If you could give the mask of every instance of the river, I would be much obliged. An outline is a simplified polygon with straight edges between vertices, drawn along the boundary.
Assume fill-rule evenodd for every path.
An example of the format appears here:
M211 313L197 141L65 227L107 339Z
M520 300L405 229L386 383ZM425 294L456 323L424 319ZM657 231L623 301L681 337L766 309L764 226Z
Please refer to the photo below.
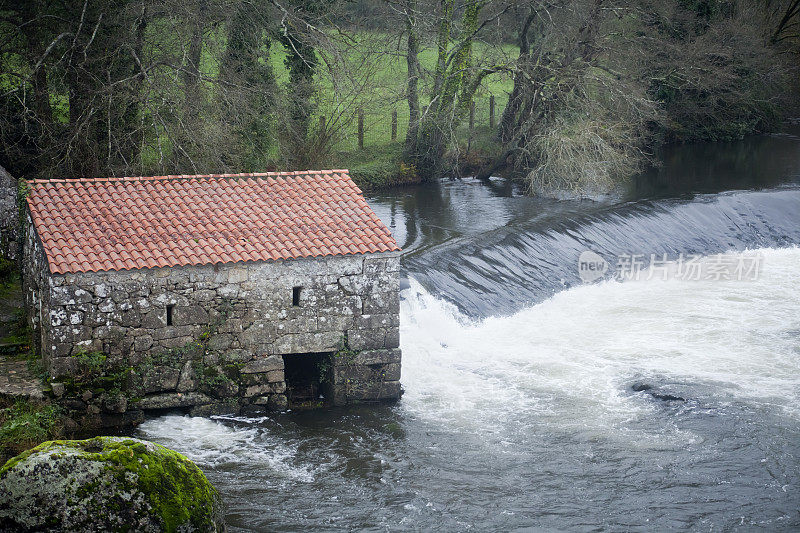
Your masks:
M661 166L638 177L623 195L598 201L556 201L527 197L519 186L498 178L486 183L468 179L382 192L367 197L405 251L401 315L404 396L397 404L287 413L255 418L236 417L194 418L175 414L146 421L136 435L181 451L198 464L223 494L230 531L427 530L692 530L792 531L800 528L800 252L800 132L796 125L783 134L753 137L738 142L672 147L660 154ZM588 249L604 259L608 268L604 281L582 283L577 257ZM720 275L720 265L738 265L755 260L746 276ZM696 278L679 277L677 270L685 259L701 266ZM632 257L641 257L645 268L621 279ZM670 267L658 270L655 259Z

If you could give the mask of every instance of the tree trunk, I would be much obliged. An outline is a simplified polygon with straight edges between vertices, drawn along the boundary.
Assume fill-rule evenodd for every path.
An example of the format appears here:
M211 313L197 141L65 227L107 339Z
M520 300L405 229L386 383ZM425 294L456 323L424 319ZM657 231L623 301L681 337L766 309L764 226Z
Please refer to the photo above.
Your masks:
M513 134L513 125L522 103L523 92L523 85L525 82L525 78L523 70L527 67L530 60L530 43L528 35L531 26L536 16L534 8L530 6L528 15L525 19L520 29L518 42L519 52L517 63L517 68L514 76L513 87L499 125L499 136L502 142L506 142L510 140Z
M207 4L206 0L198 0L192 23L192 29L187 58L183 73L185 97L186 121L191 128L196 123L199 112L199 103L202 99L201 88L199 81L200 74L199 69L203 45L203 36Z
M408 74L407 83L407 98L409 109L409 125L406 137L406 147L408 148L412 143L417 134L420 116L420 108L418 88L420 75L419 52L419 39L416 26L416 20L417 0L407 0L406 7L406 25L408 36L406 57Z
M438 40L440 47L434 91L431 96L431 102L421 116L413 137L407 144L407 156L416 167L418 173L423 181L429 180L441 173L447 147L455 130L463 120L470 107L474 94L487 71L477 75L471 71L472 45L477 28L480 12L485 4L484 0L474 0L467 4L464 10L461 33L463 39L451 49L446 46L450 39L451 19L454 1L442 0L443 16L440 22Z
M440 92L446 73L447 60L455 0L441 0L441 11L437 39L437 63L434 78L434 83L431 94L431 101Z
M293 134L298 145L304 144L308 136L310 122L314 109L313 100L314 92L313 79L316 69L317 59L314 47L304 42L301 36L295 34L290 31L284 35L281 39L287 52L286 65L289 71L290 113Z
M127 69L122 70L123 77L127 72L131 77L130 82L124 86L119 105L124 110L117 122L116 131L119 154L126 162L126 166L131 167L134 161L139 157L142 141L142 132L139 126L142 84L144 80L144 76L138 63L134 58L128 58ZM146 7L142 7L141 15L136 23L132 49L134 55L140 62L143 55L145 34L149 20Z
M232 160L230 156L225 157L226 164L233 168L258 167L263 165L272 146L272 141L276 136L271 132L273 104L276 99L276 84L269 58L270 41L268 35L270 21L268 12L252 2L246 0L239 3L228 24L228 39L220 70L220 92L223 105L222 116L230 131L228 140L237 146L229 152L243 155L243 160Z

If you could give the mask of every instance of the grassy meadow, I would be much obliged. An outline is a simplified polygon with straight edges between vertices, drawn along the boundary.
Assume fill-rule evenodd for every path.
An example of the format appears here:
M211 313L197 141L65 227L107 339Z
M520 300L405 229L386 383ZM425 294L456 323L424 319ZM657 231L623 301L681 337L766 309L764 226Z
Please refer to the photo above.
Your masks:
M393 41L396 50L386 53L387 36L373 33L359 33L345 56L336 61L332 58L320 57L315 78L317 87L315 99L316 109L311 121L312 135L319 132L322 116L331 137L330 149L316 166L330 168L348 168L363 188L377 187L394 181L403 182L409 171L397 166L409 122L408 105L405 97L407 82L407 67L403 42ZM475 129L471 133L466 120L457 131L463 150L490 146L493 132L490 126L490 95L495 98L495 123L499 120L513 85L511 77L503 73L488 75L475 95ZM482 64L503 64L512 61L518 53L515 46L490 46L479 42L472 48L475 61ZM421 105L429 103L428 90L437 59L437 50L433 44L421 47L419 58L423 73L419 86ZM216 76L225 46L225 35L204 43L201 71L209 78ZM272 43L268 56L276 81L284 89L289 82L285 48L278 43ZM364 111L364 148L359 150L357 116L359 107ZM397 111L396 140L392 140L392 112ZM213 84L209 83L208 90L213 92ZM277 146L272 155L277 159ZM346 65L340 72L336 67ZM370 50L383 50L372 54Z

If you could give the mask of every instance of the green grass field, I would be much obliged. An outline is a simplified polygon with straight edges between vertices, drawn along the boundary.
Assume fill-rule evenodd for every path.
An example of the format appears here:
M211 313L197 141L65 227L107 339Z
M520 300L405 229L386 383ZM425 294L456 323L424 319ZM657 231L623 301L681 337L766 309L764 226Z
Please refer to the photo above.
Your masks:
M398 162L409 121L408 105L405 99L407 76L404 42L383 34L360 33L353 36L340 60L346 67L321 56L317 69L316 110L311 122L312 135L319 130L320 120L324 116L332 140L328 149L315 165L321 167L349 168L362 177L359 181L368 186L377 186L398 172ZM475 130L471 132L465 121L456 132L463 146L473 146L473 139L492 137L489 129L490 95L495 98L495 120L500 118L513 82L507 74L497 73L487 77L475 95ZM142 124L147 128L140 156L140 172L175 172L163 167L161 161L169 161L173 146L165 127L151 117L147 109L143 109ZM225 27L221 26L205 36L200 70L208 80L216 79L226 47ZM159 44L147 54L153 58L162 54L181 56L186 44L178 39L184 33L169 25L151 25L147 30L155 35L146 41ZM477 41L472 48L475 61L481 64L502 64L515 59L517 52L514 46L491 46ZM436 61L436 48L430 43L422 46L419 57L423 73L419 86L421 103L424 107L429 101L428 94ZM289 74L285 64L286 52L281 44L273 42L269 50L269 59L278 84L284 88L289 82ZM66 124L69 119L68 95L53 91L50 96L55 122ZM336 76L352 73L360 77L361 88L349 92L347 81L334 91ZM360 107L364 111L364 148L359 150L356 118ZM177 103L185 100L178 82L168 89L170 98ZM205 95L213 100L216 87L215 81L207 81ZM0 87L12 88L15 80L0 75ZM392 115L395 110L397 114L396 140L391 139ZM277 143L272 143L274 152L267 157L276 163L279 159ZM268 161L253 163L255 167L279 166ZM20 74L24 75L28 66L19 64ZM265 135L275 135L275 131L265 131ZM262 168L242 168L253 172Z
M387 37L374 34L359 34L357 44L345 58L355 72L369 72L362 80L368 89L345 104L338 102L334 84L335 74L324 60L319 62L316 78L318 84L316 113L312 120L312 130L319 127L320 117L324 116L329 129L335 129L332 153L321 166L350 168L364 177L370 175L374 186L386 180L385 175L390 173L388 167L396 165L408 127L409 117L405 95L407 80L407 66L402 47L392 53L369 55L358 50L387 48L376 41ZM475 137L490 135L490 96L495 98L495 121L499 120L514 82L507 74L498 73L487 77L475 95ZM504 63L516 57L517 53L515 46L492 47L479 42L474 45L474 58L484 63ZM419 86L422 106L429 102L428 91L437 57L435 46L422 47L419 58L424 74ZM206 44L201 69L211 77L219 70L218 62L224 50L224 36ZM278 83L283 86L289 82L289 74L285 65L286 51L280 44L273 43L270 49L269 59ZM357 113L359 106L364 110L364 150L358 148ZM465 122L457 131L465 146L469 143L469 127ZM397 127L396 140L392 141L391 128L393 110L397 112Z
M405 58L400 56L384 56L380 61L376 61L372 82L376 84L377 88L374 98L367 98L364 106L364 149L392 145L391 134L392 111L396 109L398 118L397 135L398 141L402 141L407 131L409 118L405 95L407 80L407 70ZM513 83L507 76L496 74L488 77L478 91L475 98L475 127L489 126L489 106L490 94L495 96L495 113L498 118L505 105ZM336 148L341 152L358 151L357 122L353 120L343 131ZM337 111L326 98L325 90L330 88L330 82L326 72L320 76L322 97L319 112L328 115ZM433 71L436 61L436 53L434 49L428 48L420 52L420 61L423 71L429 73ZM428 92L431 75L424 76L420 85L421 103L424 107L429 101ZM477 55L486 53L485 46L478 46Z

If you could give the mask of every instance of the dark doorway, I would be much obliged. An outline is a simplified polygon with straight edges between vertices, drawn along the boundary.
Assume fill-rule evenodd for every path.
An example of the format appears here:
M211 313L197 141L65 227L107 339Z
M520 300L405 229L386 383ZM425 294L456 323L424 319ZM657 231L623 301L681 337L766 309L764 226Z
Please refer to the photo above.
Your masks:
M309 353L305 354L299 354L283 355L286 388L286 394L291 407L313 407L327 403L332 399L332 353Z

